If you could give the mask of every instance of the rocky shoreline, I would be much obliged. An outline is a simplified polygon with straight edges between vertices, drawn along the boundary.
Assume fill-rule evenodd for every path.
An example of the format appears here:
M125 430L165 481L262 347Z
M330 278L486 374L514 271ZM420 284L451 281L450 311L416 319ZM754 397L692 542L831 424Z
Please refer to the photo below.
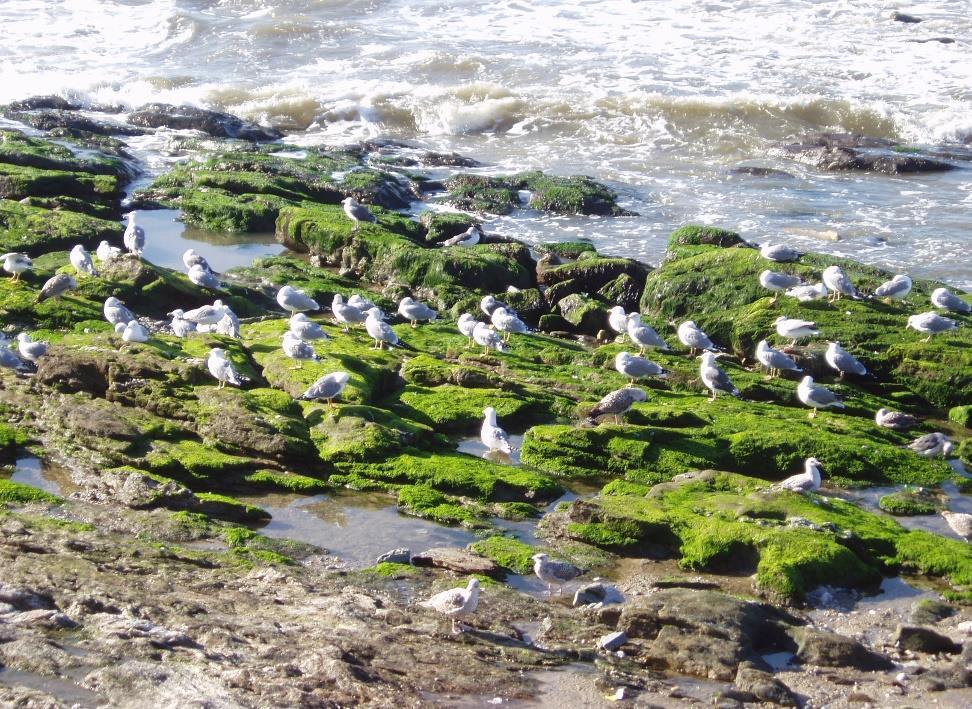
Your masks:
M840 498L845 489L895 487L883 510L930 515L970 489L969 478L943 459L921 457L904 446L918 434L945 430L957 443L957 459L972 466L972 317L953 313L959 328L929 340L905 327L907 317L927 310L936 282L916 280L906 300L774 301L757 280L767 266L814 281L827 266L839 265L866 294L892 275L854 261L810 253L791 264L771 264L737 233L712 227L678 228L657 267L600 253L585 241L532 245L494 233L469 248L439 246L490 214L529 209L618 220L629 216L610 189L584 176L492 175L470 158L381 142L336 150L288 145L280 135L225 114L155 105L130 115L84 112L61 99L42 97L6 107L3 115L34 130L0 129L0 252L26 252L34 268L0 284L0 331L50 343L36 367L0 370L0 703L25 706L192 704L212 706L510 703L534 701L556 667L590 689L592 705L617 697L644 705L743 704L904 706L929 696L943 705L967 706L971 684L968 604L972 596L972 549L964 540L902 525L891 517ZM346 489L383 494L401 513L472 530L480 539L469 549L420 549L361 570L310 544L259 534L269 515L252 497L267 492L325 494ZM272 230L291 253L225 272L219 292L196 286L180 273L125 254L105 262L62 298L38 301L39 288L56 273L75 274L66 253L75 245L121 244L123 210L179 209L185 222L225 233ZM684 347L650 354L669 374L642 384L648 393L620 425L582 423L599 398L628 383L612 366L623 345L608 328L609 306L638 311L672 345L678 322L693 319L726 353L719 361L741 393L707 402L696 359ZM367 335L314 315L330 337L299 370L279 347L289 322L273 298L282 285L296 286L323 304L336 295L364 295L390 314L404 295L430 303L441 319L415 328L392 319L403 348L376 351ZM786 349L801 367L843 397L847 409L810 419L796 396L797 378L764 376L751 354L780 315L810 320L866 363L870 376L833 377L819 341ZM503 582L528 574L538 550L611 578L621 603L606 602L604 582L587 589L589 603L524 593ZM471 348L454 321L491 293L509 304L535 332L512 336L507 353ZM461 637L416 603L436 591L464 584L469 573L483 579L482 605ZM510 430L525 432L519 462L460 453L456 439L476 433L487 405ZM220 297L241 319L239 339L209 332L176 338L166 313L212 302ZM5 479L25 450L66 467L77 490L67 498ZM167 157L183 159L124 199L134 177L145 172L126 139L168 128ZM858 615L856 603L898 575L931 592L896 610ZM122 299L152 334L145 343L121 341L101 312L107 297ZM805 143L829 151L885 151L901 173L923 165L910 150L833 137ZM825 489L805 495L773 488L810 457L823 461ZM340 369L352 375L336 406L298 399L319 376ZM218 345L249 382L243 388L217 388L204 359ZM911 433L876 427L873 413L885 406L923 419ZM339 204L348 195L370 206L378 221L354 229ZM518 540L499 522L538 520L538 543ZM553 503L578 482L600 490ZM891 169L883 158L870 167L847 163L832 169ZM403 211L418 202L432 207L415 220ZM594 672L571 673L579 661Z

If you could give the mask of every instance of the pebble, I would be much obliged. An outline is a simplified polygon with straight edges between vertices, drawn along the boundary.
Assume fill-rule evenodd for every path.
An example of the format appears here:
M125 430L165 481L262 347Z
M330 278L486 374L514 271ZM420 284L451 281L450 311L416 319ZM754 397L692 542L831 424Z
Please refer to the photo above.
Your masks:
M626 635L623 631L618 631L601 637L598 642L600 647L608 651L613 651L619 649L628 639Z

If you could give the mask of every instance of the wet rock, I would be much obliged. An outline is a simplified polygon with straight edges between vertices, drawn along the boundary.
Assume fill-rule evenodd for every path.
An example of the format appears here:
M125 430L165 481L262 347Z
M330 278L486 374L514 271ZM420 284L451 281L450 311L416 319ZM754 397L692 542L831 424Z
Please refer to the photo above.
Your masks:
M757 700L785 706L797 706L798 703L794 694L785 684L770 673L759 669L750 662L742 662L739 667L734 683L738 690L751 694Z
M52 629L60 629L76 627L77 623L65 614L53 609L36 609L9 615L4 618L5 622L15 626L38 627Z
M411 551L407 548L396 548L385 553L379 556L375 563L377 564L386 563L409 564L411 559Z
M628 274L624 273L598 290L597 294L609 304L621 306L628 312L638 309L644 284L637 281Z
M934 37L930 38L924 38L908 39L907 42L918 43L924 43L937 42L943 44L951 44L955 43L956 39L949 37Z
M38 637L29 637L10 641L0 644L0 668L7 667L25 672L55 677L63 674L66 670L76 667L80 664L76 658L52 642Z
M78 104L70 102L64 98L56 95L46 95L44 96L36 96L10 103L7 108L13 111L30 111L44 109L52 109L68 111L75 111L82 107Z
M570 323L573 329L580 333L594 335L607 325L607 312L603 304L598 301L580 294L573 294L564 298L557 303L557 307L563 319Z
M601 637L598 641L598 645L605 650L611 652L621 648L628 639L626 635L623 631L618 631Z
M618 604L624 602L624 597L615 586L598 581L596 581L580 587L575 592L572 603L573 607L598 604Z
M15 586L0 582L0 603L6 604L19 611L26 611L38 609L56 609L53 598L45 593L39 593L27 588ZM3 531L8 534L7 530Z
M945 602L934 599L922 599L914 605L910 618L910 623L916 625L934 625L949 617L953 616L958 611L955 607Z
M955 643L949 638L929 628L899 624L895 631L892 641L897 648L928 654L937 654L941 653L956 654L960 652L963 647L959 644Z
M427 550L411 557L411 563L416 566L443 568L461 574L480 574L495 577L502 577L505 573L502 568L489 559L464 549L447 547L440 547Z
M972 687L972 644L966 644L959 658L954 661L943 666L936 667L915 677L914 682L917 687L925 690L934 692Z
M890 20L910 24L914 24L922 22L922 18L902 12L893 11L890 16Z
M858 642L850 638L834 633L807 628L800 633L800 642L796 655L803 664L831 667L849 667L866 671L881 671L893 669L893 664L889 658L868 649Z
M420 191L411 180L397 174L365 168L356 168L348 173L338 187L343 194L353 197L361 204L376 205L389 209L405 209L414 201L421 198Z
M180 130L197 130L215 137L234 138L259 142L279 139L283 135L279 131L254 124L231 114L188 106L177 106L161 103L150 103L142 106L127 118L132 125L150 128L163 127Z
M943 160L916 154L910 149L901 148L892 141L853 134L835 133L818 133L802 137L798 141L779 146L781 153L786 156L814 166L819 169L831 171L857 170L893 174L926 173L947 171L956 168L952 164Z
M796 178L792 173L779 169L761 166L739 166L731 169L729 174L736 175L746 175L756 177L783 178Z
M74 131L83 131L104 136L119 135L134 136L143 135L146 131L140 128L115 122L95 119L70 110L50 109L45 108L40 110L24 111L7 110L4 114L7 118L24 123L39 130L48 131L56 129L68 129Z

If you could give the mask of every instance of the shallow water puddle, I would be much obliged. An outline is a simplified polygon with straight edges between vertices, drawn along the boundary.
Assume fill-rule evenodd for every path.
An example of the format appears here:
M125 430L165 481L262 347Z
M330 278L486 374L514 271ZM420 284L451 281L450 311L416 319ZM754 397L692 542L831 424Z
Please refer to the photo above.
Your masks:
M5 685L13 687L24 687L46 693L69 706L93 707L108 704L98 694L79 685L68 679L51 677L31 672L13 669L0 666L0 685Z
M78 489L71 479L69 471L66 469L43 460L35 456L30 455L19 458L15 461L13 472L9 479L15 482L38 488L46 492L64 497Z
M144 256L146 260L156 265L185 272L182 256L186 250L193 248L207 259L213 269L220 272L236 267L250 266L255 258L281 254L286 250L277 242L273 233L231 233L215 232L188 225L179 220L181 214L180 210L158 210L136 210L137 222L146 232L146 246Z
M919 529L939 534L951 538L959 538L940 514L907 516L891 515L880 509L879 502L882 497L903 490L905 486L889 486L887 487L874 487L861 489L837 491L834 496L851 502L867 510L892 517L906 529ZM972 496L962 495L953 483L945 481L940 488L948 496L947 508L951 511L972 514ZM829 495L835 491L828 491Z

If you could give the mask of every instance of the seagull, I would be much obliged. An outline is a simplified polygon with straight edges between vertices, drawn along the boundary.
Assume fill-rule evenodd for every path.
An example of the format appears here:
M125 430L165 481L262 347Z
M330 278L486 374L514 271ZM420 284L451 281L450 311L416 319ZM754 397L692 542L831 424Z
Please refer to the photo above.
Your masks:
M188 271L187 275L189 280L196 285L213 290L220 290L222 285L217 276L211 271L198 264L194 264Z
M972 304L965 301L945 288L936 288L931 295L931 303L936 307L955 312L969 314L972 310Z
M320 309L319 304L303 292L288 285L281 287L276 296L277 303L285 310L291 313L307 311L315 311Z
M669 350L670 348L651 326L642 323L640 313L636 312L628 313L627 328L627 332L633 343L639 346L639 354L644 354L645 348L652 347L664 350Z
M86 274L86 275L97 276L98 272L95 267L92 259L90 253L86 251L83 245L79 244L74 246L69 255L69 261L79 275Z
M507 346L501 337L496 333L492 327L482 322L477 322L473 329L473 339L475 343L484 347L484 355L488 354L490 348L497 351L504 352L507 350Z
M105 301L103 308L104 315L107 321L114 326L118 324L125 324L136 319L134 313L125 306L122 301L115 297L108 297Z
M898 274L890 280L883 283L875 289L874 295L885 299L889 302L893 300L904 300L911 292L913 285L912 279L906 275Z
M785 291L787 296L796 298L799 302L806 302L823 299L827 296L828 292L826 285L822 282L819 282L815 285L804 285L795 287Z
M214 348L210 350L207 362L208 371L220 382L218 388L222 389L227 383L239 387L246 381L246 378L240 375L222 348Z
M398 308L398 312L401 316L410 321L412 327L416 328L419 321L432 321L436 319L438 313L425 304L414 300L410 297L406 296L401 299Z
M335 294L332 300L331 309L335 320L344 326L344 331L348 333L350 324L359 324L364 322L367 316L365 312L345 302L342 294Z
M107 262L122 255L122 250L115 246L110 245L107 240L102 240L99 244L95 252L96 257L103 263Z
M123 237L123 243L130 253L133 253L141 258L144 252L146 237L144 229L136 224L136 213L133 211L127 214L127 225Z
M761 272L758 277L760 285L769 290L774 292L774 296L771 302L775 303L778 300L780 292L800 285L803 282L799 276L775 272L767 269Z
M906 446L913 451L924 457L929 458L937 457L938 455L947 456L951 454L954 449L954 444L950 441L946 435L939 432L935 432L921 436Z
M196 323L190 321L185 319L183 310L178 309L168 314L172 317L170 327L174 335L181 338L185 337L196 331Z
M31 259L27 254L19 252L10 252L0 256L3 263L3 270L11 274L13 282L19 280L20 274L32 268L33 264Z
M968 542L972 541L972 514L952 512L946 510L941 513L951 529L957 534Z
M647 400L647 395L642 389L633 387L625 387L614 391L603 397L589 414L587 418L588 422L595 423L598 417L606 415L613 415L617 424L621 425L621 417L631 409L636 402L643 402Z
M581 569L567 562L549 560L548 554L539 553L532 556L534 563L533 569L536 576L547 585L549 594L555 584L558 588L558 596L562 593L563 585L584 573Z
M233 312L227 308L218 322L209 330L221 335L232 337L238 339L240 338L239 321Z
M299 398L310 401L318 399L322 399L326 400L329 406L333 405L333 400L341 394L350 379L350 375L344 372L339 371L328 374L320 378L311 385Z
M303 313L296 313L290 317L290 331L297 337L303 340L329 339L328 335L323 329L321 325L311 320Z
M4 346L0 346L0 367L4 367L12 369L18 370L23 368L23 362L13 351Z
M782 337L787 337L792 340L791 345L796 345L798 339L819 335L821 333L816 329L815 322L781 316L774 321L777 333Z
M347 302L347 304L363 312L366 312L372 308L376 307L375 303L359 294L355 293L350 296Z
M636 379L653 376L662 376L666 371L659 365L643 357L623 351L617 354L615 358L615 367L618 372L624 376L630 379L633 384Z
M475 319L474 316L468 313L462 313L457 320L457 326L460 333L467 337L470 345L474 343L473 334L476 327L480 322Z
M462 247L469 247L478 244L481 238L481 234L477 226L471 226L464 232L460 234L443 241L440 245L444 247L451 247L455 246Z
M455 588L436 594L418 605L446 615L452 619L452 630L454 634L462 632L467 627L457 621L460 618L474 613L478 605L480 586L479 580L471 577L466 588Z
M862 376L867 375L867 370L865 366L851 354L840 346L839 342L829 342L824 357L827 364L833 369L839 372L840 379L847 373Z
M498 330L504 332L504 341L509 341L509 338L512 333L525 334L530 331L524 322L516 316L517 315L504 307L498 307L493 312L491 316L491 321L494 327Z
M917 417L901 412L897 412L886 408L881 408L876 412L875 419L875 423L879 426L896 430L904 430L917 425L921 422Z
M762 245L760 249L761 256L769 260L776 262L789 262L798 260L802 254L788 246L781 244L774 245L766 243Z
M25 332L21 332L17 337L19 355L22 359L30 362L36 365L41 357L47 353L48 347L47 342L35 341Z
M940 316L932 310L924 313L908 316L906 328L911 328L919 332L926 333L929 336L922 341L926 342L930 342L932 335L957 329L958 325L954 320Z
M289 357L297 361L297 365L291 369L302 369L302 360L308 360L319 361L320 357L315 352L313 346L301 339L289 330L284 333L282 340L282 348L284 353Z
M850 278L846 275L841 267L836 265L833 265L823 270L822 279L827 288L831 291L831 302L840 299L841 295L846 295L858 300L860 297Z
M374 349L383 349L385 341L391 346L397 345L400 341L397 335L391 327L382 318L381 310L374 306L367 313L367 317L365 321L365 327L368 333L375 341Z
M37 302L41 302L48 299L53 298L58 299L69 291L77 288L77 281L72 277L66 274L57 274L45 282L37 298Z
M821 474L821 464L819 460L813 457L805 459L805 470L803 473L791 476L785 479L773 487L773 489L788 490L800 493L805 492L813 492L819 489L822 481Z
M622 343L627 332L627 315L623 307L616 305L608 310L608 321L609 327L621 336Z
M815 418L818 409L830 407L845 408L844 403L840 401L835 393L825 387L815 384L813 378L809 376L804 376L797 388L797 394L798 398L802 403L811 408L810 418Z
M678 338L682 344L690 348L690 356L695 356L696 350L715 350L720 348L715 347L709 337L692 321L685 321L677 328L677 334Z
M484 314L490 317L497 308L502 307L506 309L510 312L516 312L505 303L499 300L492 295L485 295L480 302L480 307Z
M728 376L716 363L716 355L707 351L698 356L701 360L700 373L702 383L712 392L710 402L714 402L719 392L726 393L737 398L742 398L740 392L733 384Z
M181 313L181 315L184 319L202 326L212 326L217 324L229 311L222 301L217 299L212 305L204 305L192 310Z
M481 429L481 441L488 448L490 452L500 452L510 455L514 449L511 445L506 432L497 425L496 410L494 407L486 407L483 412L484 416L484 420Z
M203 270L214 274L215 272L210 266L205 258L193 249L190 248L183 254L182 259L187 270L191 270L195 266L200 266Z
M378 219L370 211L367 207L359 203L352 197L347 197L342 202L345 214L355 223L352 231L357 231L361 222L376 223Z
M757 343L756 353L756 357L761 365L769 368L771 375L778 376L782 370L801 372L803 371L792 358L779 350L772 348L765 339Z
M115 330L116 334L120 334L123 341L130 342L147 342L150 338L150 332L136 320L134 319L126 323L120 323L115 324Z

